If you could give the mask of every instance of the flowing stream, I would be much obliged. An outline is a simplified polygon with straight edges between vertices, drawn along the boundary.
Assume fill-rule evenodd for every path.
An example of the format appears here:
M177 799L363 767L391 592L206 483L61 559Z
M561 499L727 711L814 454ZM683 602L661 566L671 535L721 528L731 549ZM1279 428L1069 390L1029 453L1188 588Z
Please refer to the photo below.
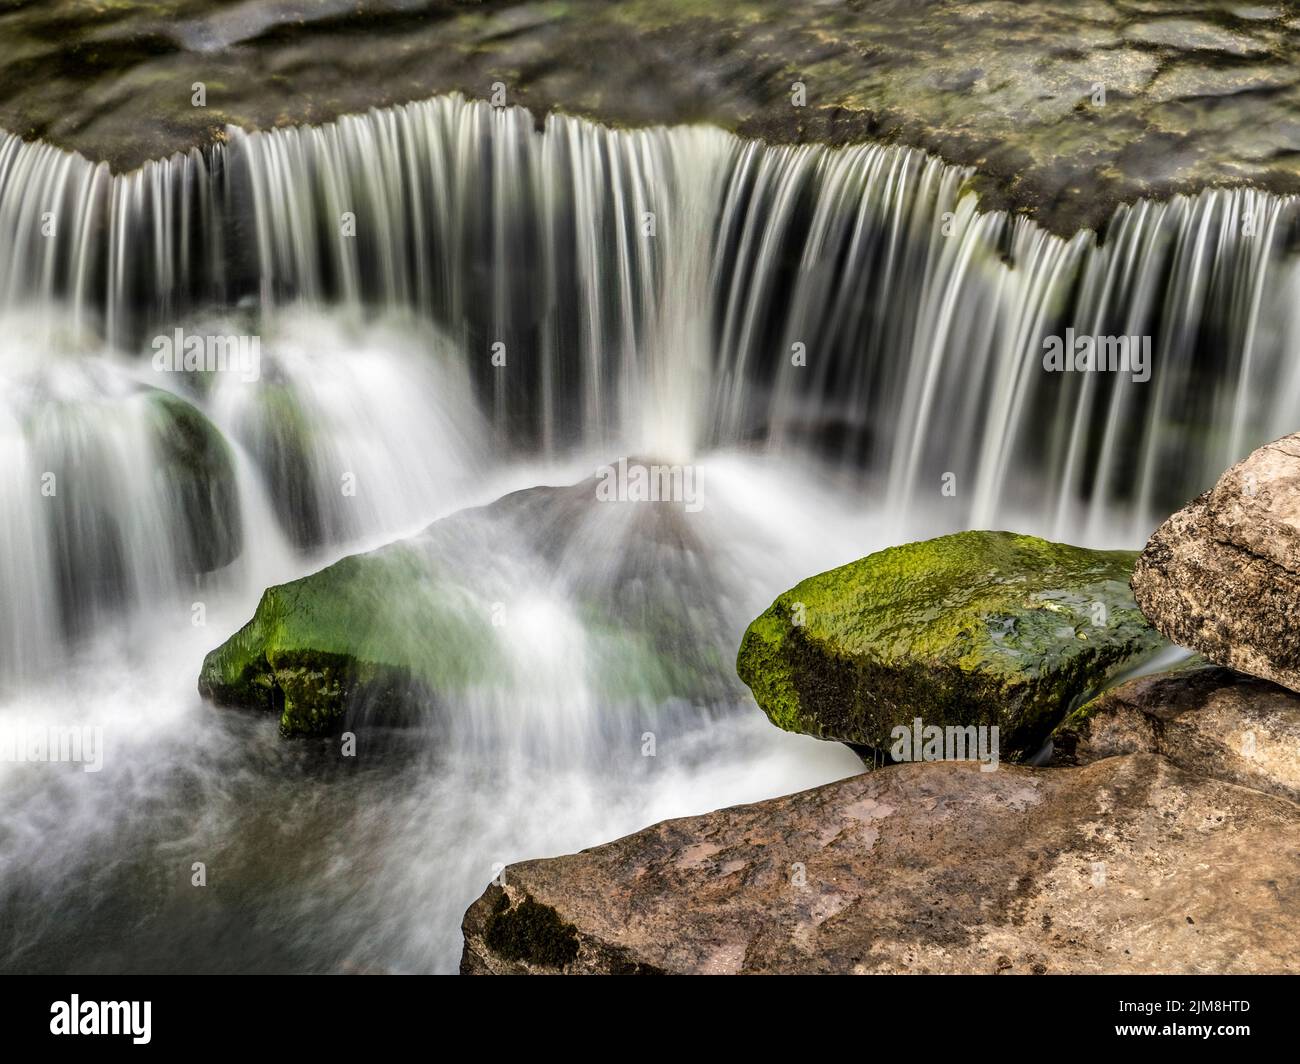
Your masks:
M12 746L61 727L103 730L100 767L0 760L0 969L23 971L455 971L461 913L505 863L593 846L659 820L789 792L861 770L847 748L778 732L744 695L610 705L589 675L641 666L603 660L579 608L579 576L541 562L537 543L449 548L448 565L485 570L510 589L509 669L487 677L427 725L376 732L351 760L329 741L281 741L272 718L203 704L195 686L202 658L250 617L262 590L524 487L573 484L625 454L691 465L704 505L687 516L702 564L692 586L665 590L709 602L718 644L735 649L748 620L797 580L889 544L968 527L1014 528L1091 546L1140 546L1155 525L1253 447L1297 427L1300 230L1295 199L1236 189L1119 208L1103 235L1060 240L1023 219L978 211L964 171L903 147L768 147L707 128L622 131L447 97L309 128L229 134L223 144L115 176L77 156L0 133L0 736ZM1044 372L1044 339L1068 334L1145 342L1147 372ZM655 582L656 548L633 535L606 538L585 518L575 539L589 572L638 565ZM222 339L202 348L206 372L162 356L189 337Z

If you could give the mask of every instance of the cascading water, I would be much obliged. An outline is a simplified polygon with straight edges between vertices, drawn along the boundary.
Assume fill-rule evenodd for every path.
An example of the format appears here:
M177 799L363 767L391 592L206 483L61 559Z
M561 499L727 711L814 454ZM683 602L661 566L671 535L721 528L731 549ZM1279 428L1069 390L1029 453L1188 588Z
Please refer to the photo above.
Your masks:
M310 128L248 134L117 177L76 156L0 134L0 720L12 732L70 723L104 727L104 771L0 763L0 925L11 931L0 968L441 969L455 967L459 915L500 863L589 845L665 817L793 790L855 770L847 750L779 733L740 697L609 700L600 681L622 666L583 610L592 579L702 603L720 654L699 654L730 685L728 654L749 619L797 579L892 542L970 526L1014 527L1080 543L1137 545L1160 518L1258 443L1293 429L1300 365L1289 356L1299 314L1295 200L1241 189L1121 207L1103 235L1060 240L1022 219L978 211L964 171L902 147L769 147L704 128L618 132L553 115L539 131L528 113L447 97ZM579 506L565 555L557 558L538 531L487 523L439 543L447 565L507 600L509 666L394 739L384 756L345 765L313 744L279 742L272 722L200 704L193 687L202 656L248 618L261 590L515 488L575 482L623 453L695 463L706 506L690 519L693 566L669 588L658 543ZM1151 373L1043 372L1044 339L1066 335L1150 337ZM159 338L181 336L256 338L255 373L158 362ZM193 861L212 870L206 894L189 886Z

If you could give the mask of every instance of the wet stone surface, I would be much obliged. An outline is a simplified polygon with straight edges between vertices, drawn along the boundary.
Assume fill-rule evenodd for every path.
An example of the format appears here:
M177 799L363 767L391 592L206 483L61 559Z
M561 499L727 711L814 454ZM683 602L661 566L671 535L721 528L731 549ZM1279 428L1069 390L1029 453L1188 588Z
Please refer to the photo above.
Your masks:
M0 128L81 151L118 169L218 139L227 123L253 129L313 122L451 91L486 99L500 81L508 102L527 106L539 117L555 109L615 124L706 122L775 141L884 139L908 143L976 168L985 206L1021 209L1058 234L1103 223L1118 202L1220 184L1251 183L1278 191L1300 190L1300 65L1296 58L1300 12L1293 4L1055 1L1030 4L944 0L924 4L869 0L793 5L764 0L511 3L428 0L220 3L204 0L87 4L49 0L8 6L0 16ZM806 106L791 103L794 83L805 85ZM206 106L192 106L197 82L204 85Z

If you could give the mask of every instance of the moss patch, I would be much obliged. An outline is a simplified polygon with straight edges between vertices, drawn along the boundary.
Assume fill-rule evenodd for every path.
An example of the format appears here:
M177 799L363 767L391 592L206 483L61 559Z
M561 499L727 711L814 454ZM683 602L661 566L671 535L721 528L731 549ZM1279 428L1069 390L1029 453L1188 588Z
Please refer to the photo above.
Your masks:
M251 621L205 659L199 682L200 693L220 703L277 711L284 735L325 734L337 728L347 711L363 704L381 711L398 711L415 688L454 693L503 668L499 648L481 606L452 580L440 581L437 562L417 548L401 544L365 555L349 557L311 576L266 590Z
M579 946L575 924L564 922L555 908L536 902L530 894L517 904L512 905L510 897L502 889L485 924L484 940L489 949L502 958L536 966L562 969L577 958Z

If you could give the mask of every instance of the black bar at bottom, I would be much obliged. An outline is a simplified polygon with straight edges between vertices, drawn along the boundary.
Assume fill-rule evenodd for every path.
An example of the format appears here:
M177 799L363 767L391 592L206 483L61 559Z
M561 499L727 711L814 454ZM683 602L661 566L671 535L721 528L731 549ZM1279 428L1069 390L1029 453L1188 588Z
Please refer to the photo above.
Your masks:
M993 1039L1024 1047L1039 1036L1075 1050L1127 1043L1186 1048L1192 1042L1222 1049L1261 1038L1274 1045L1295 1031L1295 977L1202 976L1029 977L965 976L856 977L854 985L809 977L689 980L683 979L460 979L452 977L192 977L18 976L0 981L0 1007L7 1050L74 1048L97 1053L110 1045L130 1052L286 1048L297 1054L317 1050L332 1052L405 1042L444 1048L463 1041L490 1055L513 1043L535 1047L584 1044L603 1057L644 1051L648 1044L711 1043L716 1050L754 1040L839 1036L872 1041L893 1031L903 1041L934 1047L966 1047Z

